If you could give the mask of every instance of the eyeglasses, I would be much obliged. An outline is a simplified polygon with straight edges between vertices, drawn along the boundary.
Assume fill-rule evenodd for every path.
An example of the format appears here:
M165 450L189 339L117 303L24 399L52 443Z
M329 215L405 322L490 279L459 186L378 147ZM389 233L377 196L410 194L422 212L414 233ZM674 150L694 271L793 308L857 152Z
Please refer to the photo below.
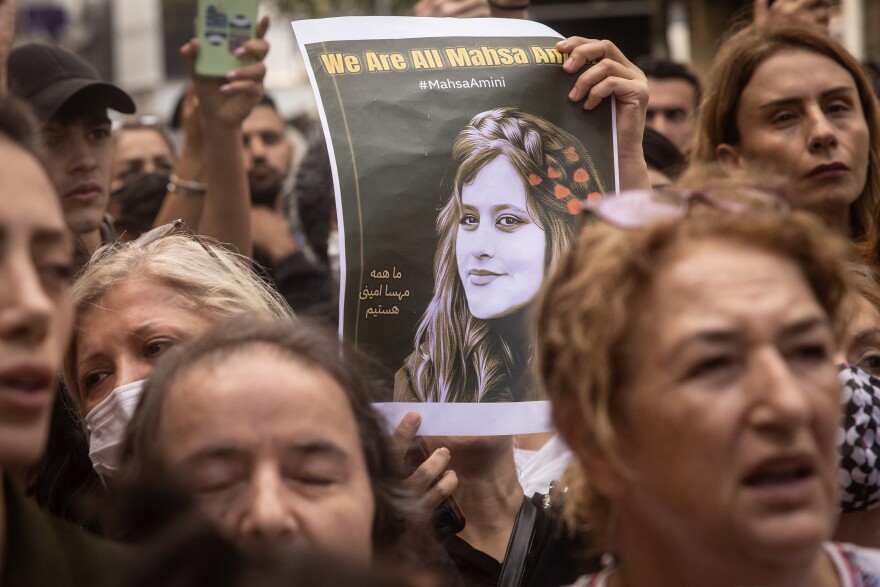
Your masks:
M608 196L589 201L582 201L583 212L621 228L635 228L645 226L654 222L685 217L695 202L717 209L738 214L768 212L766 211L786 212L790 211L790 206L778 193L753 186L724 186L705 190L695 191L668 189L627 191L615 196Z
M195 232L181 219L178 219L156 227L142 234L137 238L126 243L120 243L106 247L97 253L91 262L93 263L107 258L125 248L131 247L138 248L144 248L153 243L166 237L178 234L186 236L197 242L210 256L222 264L223 262L206 241Z

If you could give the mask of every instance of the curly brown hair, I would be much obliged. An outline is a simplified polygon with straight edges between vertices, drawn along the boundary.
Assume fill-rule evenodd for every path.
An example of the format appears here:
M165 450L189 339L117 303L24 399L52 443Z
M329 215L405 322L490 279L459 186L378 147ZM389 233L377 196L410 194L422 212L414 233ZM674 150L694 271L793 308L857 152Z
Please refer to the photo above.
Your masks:
M701 240L720 239L781 256L798 266L823 310L827 313L839 338L846 320L839 308L847 289L840 265L849 250L846 242L829 232L816 217L804 212L759 211L736 214L696 203L682 219L663 221L635 229L622 229L603 223L587 226L561 266L545 283L538 305L536 362L541 383L551 401L554 421L566 441L575 451L598 450L622 475L628 472L619 457L620 390L625 382L628 350L639 335L636 307L646 307L661 258L673 248L688 247ZM604 536L612 503L592 486L583 469L576 461L567 473L566 516L573 527L582 530L590 527L597 538ZM735 194L736 188L729 186L716 197Z

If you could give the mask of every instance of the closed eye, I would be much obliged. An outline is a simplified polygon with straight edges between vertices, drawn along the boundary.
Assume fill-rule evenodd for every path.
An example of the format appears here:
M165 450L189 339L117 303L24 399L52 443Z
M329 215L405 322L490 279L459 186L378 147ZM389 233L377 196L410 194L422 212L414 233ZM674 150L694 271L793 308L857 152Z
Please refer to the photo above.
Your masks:
M726 355L717 355L708 357L698 361L690 368L686 370L685 380L698 380L721 375L736 366L736 362L732 356Z
M789 111L786 111L775 114L772 118L773 124L780 125L784 125L793 121L797 119L797 115L793 112Z
M819 343L811 343L796 346L790 356L790 360L794 360L812 364L818 362L824 362L829 356L829 350L827 345Z

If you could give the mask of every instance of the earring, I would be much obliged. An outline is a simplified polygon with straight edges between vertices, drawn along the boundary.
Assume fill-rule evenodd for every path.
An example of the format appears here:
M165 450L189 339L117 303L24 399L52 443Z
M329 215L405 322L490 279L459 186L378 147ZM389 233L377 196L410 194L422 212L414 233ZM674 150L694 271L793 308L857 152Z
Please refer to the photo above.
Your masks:
M618 507L616 503L612 503L608 521L608 525L606 529L606 539L604 543L604 551L600 559L600 563L603 570L608 570L616 565L617 559L614 553L614 543L616 535L616 528L618 512Z

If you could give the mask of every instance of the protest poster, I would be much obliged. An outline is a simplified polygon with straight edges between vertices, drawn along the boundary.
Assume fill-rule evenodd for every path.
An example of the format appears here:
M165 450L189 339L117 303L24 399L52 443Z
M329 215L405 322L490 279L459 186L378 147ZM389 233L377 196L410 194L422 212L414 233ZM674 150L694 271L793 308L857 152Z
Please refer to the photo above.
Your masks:
M565 56L554 49L560 36L542 24L516 19L449 19L393 17L345 17L292 23L315 92L333 169L341 252L340 335L379 360L387 371L383 397L373 398L393 425L410 409L422 415L421 435L490 435L550 431L549 407L533 384L530 318L541 281L576 237L578 201L618 189L614 100L589 111L567 99L576 77L562 71Z

